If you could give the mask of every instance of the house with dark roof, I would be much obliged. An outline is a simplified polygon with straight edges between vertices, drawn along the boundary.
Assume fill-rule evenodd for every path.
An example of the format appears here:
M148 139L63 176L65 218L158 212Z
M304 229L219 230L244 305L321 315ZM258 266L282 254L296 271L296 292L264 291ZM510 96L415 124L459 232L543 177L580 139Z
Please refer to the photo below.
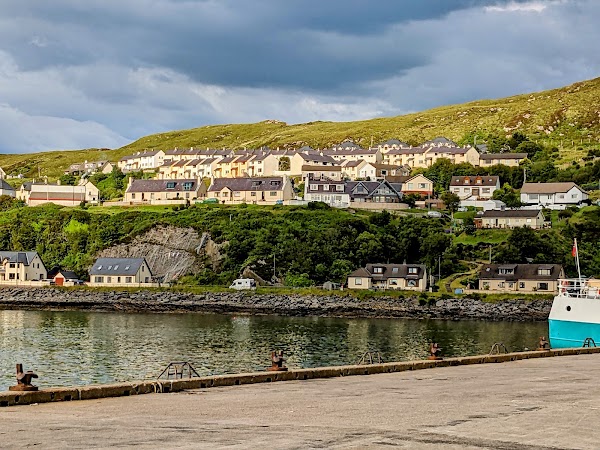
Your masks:
M152 204L156 205L165 204L177 204L184 203L206 198L207 186L202 180L194 179L136 179L130 178L124 197L124 202L131 204Z
M76 273L72 271L63 269L59 267L53 267L47 274L47 278L54 281L55 285L60 286L73 286L77 284L81 284L82 282Z
M526 226L536 230L547 226L545 217L540 209L501 209L499 210L489 210L483 211L483 214L475 217L474 221L477 228L513 228Z
M4 179L0 178L0 196L6 195L12 197L16 197L16 191L13 186L12 186L7 182Z
M341 181L342 177L342 167L338 165L336 166L321 166L303 165L302 168L302 181L305 182L308 180L323 180L327 179L332 180Z
M401 184L390 183L386 180L380 181L348 181L345 185L345 190L349 196L351 204L362 203L368 202L382 204L397 204L402 202L403 195L401 191Z
M589 194L573 182L553 182L551 183L524 183L521 189L521 202L526 205L532 205L541 208L545 208L561 210L569 206L579 206L584 202L589 199Z
M30 284L31 281L42 280L47 279L47 271L43 262L37 252L32 251L28 252L0 251L0 284L9 284L14 285L23 284Z
M152 272L145 258L122 258L104 257L97 259L89 270L90 280L88 284L92 286L153 286L158 284L154 282Z
M294 192L292 183L287 176L276 176L274 177L265 177L221 178L214 178L208 190L207 197L217 199L220 203L227 204L238 204L242 203L253 204L279 204L294 198Z
M492 291L511 292L515 291L526 292L553 293L557 292L559 279L565 277L564 268L559 264L484 264L479 273L479 289Z
M417 264L367 264L365 268L360 268L349 275L347 281L348 288L353 289L402 290L420 291L423 292L427 290L427 271L425 265Z
M284 171L290 175L299 176L302 174L302 166L308 165L313 166L335 166L339 165L339 161L337 161L329 155L325 155L318 152L299 152L290 157L290 167L289 171Z
M450 191L458 196L461 201L480 200L486 200L492 198L494 191L500 189L499 176L479 175L477 176L452 176L450 184Z

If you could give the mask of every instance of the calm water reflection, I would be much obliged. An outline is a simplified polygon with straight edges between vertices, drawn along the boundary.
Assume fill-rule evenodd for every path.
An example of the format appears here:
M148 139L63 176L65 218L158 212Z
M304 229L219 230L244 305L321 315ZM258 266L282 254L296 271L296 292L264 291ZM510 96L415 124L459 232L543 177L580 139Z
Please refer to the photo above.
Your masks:
M76 312L0 311L0 391L14 384L14 366L21 361L27 370L33 369L40 375L39 386L72 385L155 378L169 361L190 360L201 375L261 370L270 364L269 356L272 349L284 349L289 367L311 367L355 363L366 350L379 350L386 361L420 359L427 356L428 341L435 340L440 344L446 357L487 353L494 342L504 342L510 351L534 347L539 336L547 334L547 323L499 323L475 321L458 321L265 317L189 314L133 314Z

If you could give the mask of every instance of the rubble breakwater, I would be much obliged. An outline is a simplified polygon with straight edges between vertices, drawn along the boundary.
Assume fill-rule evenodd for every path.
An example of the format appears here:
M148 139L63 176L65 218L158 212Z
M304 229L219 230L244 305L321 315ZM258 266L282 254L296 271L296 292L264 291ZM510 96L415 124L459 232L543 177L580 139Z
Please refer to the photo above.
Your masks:
M195 312L202 313L226 313L265 315L339 317L439 319L454 320L524 321L546 321L553 301L541 299L530 299L487 302L477 299L462 298L438 299L433 298L426 302L416 296L402 298L384 297L357 298L351 295L287 295L246 292L189 293L170 290L98 290L87 288L29 288L8 287L0 289L0 309L31 310L71 310L170 313Z

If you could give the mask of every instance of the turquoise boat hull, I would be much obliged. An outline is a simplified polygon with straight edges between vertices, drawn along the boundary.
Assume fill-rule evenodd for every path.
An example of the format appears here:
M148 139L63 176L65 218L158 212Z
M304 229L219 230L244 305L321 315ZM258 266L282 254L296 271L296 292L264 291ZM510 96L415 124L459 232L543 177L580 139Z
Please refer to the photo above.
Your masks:
M600 324L596 323L557 320L549 319L549 338L551 348L573 348L582 347L586 338L592 338L597 345L600 345Z

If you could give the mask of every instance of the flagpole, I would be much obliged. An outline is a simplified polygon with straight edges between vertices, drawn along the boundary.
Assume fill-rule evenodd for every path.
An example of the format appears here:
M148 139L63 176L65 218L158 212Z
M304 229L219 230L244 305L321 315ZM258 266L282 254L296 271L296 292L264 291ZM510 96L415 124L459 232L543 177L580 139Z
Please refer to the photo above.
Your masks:
M577 272L578 270L578 275L580 283L581 285L581 274L579 256L578 247L577 243L577 239L575 237L574 242L574 246L576 262Z

